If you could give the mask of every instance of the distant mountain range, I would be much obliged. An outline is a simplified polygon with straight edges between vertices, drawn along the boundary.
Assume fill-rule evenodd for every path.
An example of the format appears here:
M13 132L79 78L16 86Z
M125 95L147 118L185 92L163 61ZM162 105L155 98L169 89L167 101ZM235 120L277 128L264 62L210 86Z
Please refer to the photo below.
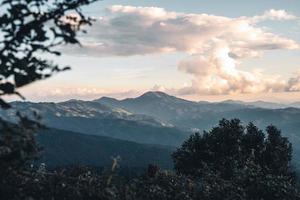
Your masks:
M248 107L240 104L219 103L215 103L203 102L199 103L182 99L160 92L148 92L136 98L130 98L122 100L118 100L110 98L104 97L94 101L108 106L112 108L118 108L126 110L132 113L145 115L153 117L167 124L171 124L182 129L203 128L203 125L200 123L207 117L207 113L217 113L229 111L242 109Z
M220 119L225 118L240 118L244 123L253 122L262 128L270 124L274 124L283 129L289 129L291 132L298 123L300 127L300 109L290 107L277 109L263 108L258 106L258 102L256 102L257 106L247 104L240 101L226 101L218 103L202 102L197 102L189 101L174 97L161 92L148 92L137 98L131 98L122 100L118 100L104 97L94 101L110 107L122 109L135 114L141 114L150 116L162 122L184 130L199 130L208 129L217 124Z
M16 121L14 114L17 109L29 115L36 110L42 117L45 124L55 130L53 135L60 135L61 139L54 140L54 136L42 141L44 146L50 145L50 140L56 142L51 144L55 148L63 150L63 145L69 145L73 142L78 146L82 146L86 149L75 149L84 153L88 158L77 156L72 157L62 153L60 157L50 159L51 154L47 154L49 159L59 163L69 163L73 160L77 162L82 161L89 163L95 158L95 151L105 151L97 146L97 142L93 143L94 147L89 150L84 144L89 143L93 140L98 141L99 145L112 148L101 156L112 154L121 154L119 147L125 148L131 150L126 153L132 155L131 159L135 158L145 164L143 160L137 152L144 152L144 161L148 156L150 160L155 158L153 152L164 155L162 152L164 148L158 150L156 145L163 145L170 146L174 148L181 144L191 133L197 131L208 130L217 124L220 119L225 118L229 119L234 118L240 118L244 123L253 122L258 126L264 129L267 125L273 124L282 129L284 135L290 138L294 145L295 162L300 165L300 121L300 114L299 103L294 103L289 105L258 101L256 102L246 102L230 100L216 103L212 103L203 101L199 102L195 102L182 99L160 92L148 92L138 97L119 100L113 98L105 97L91 101L72 100L59 103L44 103L16 102L12 103L14 109L0 112L0 116L10 121ZM136 146L138 142L145 147L131 148L127 146ZM156 150L151 150L151 145L155 145ZM114 143L119 145L109 145L114 141L119 141ZM170 155L170 147L166 152ZM109 140L103 139L103 137L111 139ZM140 151L135 149L144 149Z
M2 112L3 118L13 121L16 121L15 112L17 110L30 116L34 110L42 116L42 122L47 126L52 128L99 136L106 136L118 139L142 143L176 146L178 145L187 137L188 133L164 123L150 116L139 114L134 114L119 108L112 108L97 102L87 101L72 100L67 102L57 103L42 103L20 102L11 103L14 109L8 110L8 112Z
M239 104L251 106L263 108L272 109L289 108L289 107L300 108L300 102L286 103L276 103L272 102L260 101L247 102L231 100L227 100L222 102L224 103Z

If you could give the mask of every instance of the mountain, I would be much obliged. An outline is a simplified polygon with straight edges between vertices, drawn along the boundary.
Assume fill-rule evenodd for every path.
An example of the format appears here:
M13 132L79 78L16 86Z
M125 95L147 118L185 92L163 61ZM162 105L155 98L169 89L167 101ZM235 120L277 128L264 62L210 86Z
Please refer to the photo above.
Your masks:
M55 129L49 129L41 132L37 137L38 142L43 148L42 155L38 162L43 163L50 167L65 166L77 164L79 165L102 166L110 166L112 161L112 157L120 156L120 167L147 167L148 164L156 164L164 168L172 168L171 153L174 149L174 147L156 145L142 144L101 136L86 135L68 131Z
M289 107L289 105L277 103L262 101L256 101L247 103L246 104L255 106L256 107L271 109L278 109L285 108Z
M274 102L259 101L247 102L231 100L225 100L227 101L223 101L223 103L227 103L238 104L249 106L262 108L271 109L277 109L290 107L291 106L287 104L273 103Z
M121 100L102 98L94 101L114 108L118 108L126 110L131 113L148 115L167 123L169 123L177 127L185 129L185 128L204 129L208 129L215 125L221 118L239 118L245 122L254 122L259 126L266 126L270 124L275 124L282 128L286 128L288 123L291 124L296 124L300 122L300 109L291 107L278 109L262 108L263 105L271 107L280 107L281 104L272 103L260 101L249 103L246 102L229 100L217 103L201 102L197 102L189 101L165 94L161 92L148 92L139 97Z
M52 128L59 129L92 135L102 136L134 142L161 145L178 146L186 139L191 132L206 130L210 129L218 123L220 119L225 118L229 119L234 118L238 118L244 123L252 122L262 129L271 124L275 125L282 130L284 136L287 136L294 145L295 160L300 160L300 108L289 107L277 109L263 108L259 106L267 105L266 102L256 102L256 106L246 102L234 101L230 100L223 102L214 103L206 102L195 102L182 99L160 92L148 92L138 97L121 100L105 97L92 101L87 101L71 100L66 102L56 103L41 103L19 102L13 103L14 109L0 113L0 116L6 119L15 120L13 113L17 110L29 114L36 110L42 117L45 124Z
M148 115L160 120L167 124L171 124L180 128L187 129L196 128L195 126L199 121L203 120L203 118L207 112L219 113L220 112L240 109L246 107L245 105L224 103L213 103L203 102L199 103L178 98L169 95L162 92L148 92L136 98L130 98L122 100L118 100L106 97L95 100L94 101L114 108L118 108L126 110L132 113Z
M100 102L100 103L111 107L120 108L127 110L133 113L137 113L147 115L163 121L167 123L174 123L168 119L175 117L175 118L179 115L184 114L183 109L189 110L194 109L197 103L192 102L181 99L179 99L161 92L148 92L137 98L130 98L120 101L113 99L102 98L98 100L95 100L95 102Z
M277 109L263 108L261 107L280 107L280 105L278 104L259 101L251 103L247 103L239 101L234 101L230 100L223 102L216 103L202 102L194 102L185 100L168 95L161 92L149 92L139 97L121 100L102 98L95 101L111 107L123 109L136 114L143 114L151 116L164 122L172 124L176 127L186 130L191 130L195 131L208 130L217 124L220 119L225 118L229 119L234 118L238 118L245 123L252 122L264 130L268 125L273 124L280 128L285 136L289 137L294 145L294 151L298 161L300 158L300 109L290 107Z
M291 107L295 107L300 108L300 102L296 102L289 104Z
M103 105L100 103L88 101L70 100L70 101L58 103L42 103L20 102L16 102L12 103L13 109L9 109L8 111L2 111L0 114L4 119L11 121L16 121L15 114L16 110L31 116L33 111L37 112L42 118L42 122L49 127L59 129L72 131L87 134L104 136L142 143L157 144L175 146L179 145L189 134L176 128L170 126L152 117L141 114L134 114L120 108L113 108Z
M259 101L247 102L232 100L225 100L227 101L222 101L222 103L226 103L237 104L249 106L262 108L271 109L279 109L292 107L296 108L300 108L300 102L288 103L278 103L263 101Z
M220 103L231 104L237 104L246 105L246 103L242 101L237 100L233 100L230 99L223 101Z

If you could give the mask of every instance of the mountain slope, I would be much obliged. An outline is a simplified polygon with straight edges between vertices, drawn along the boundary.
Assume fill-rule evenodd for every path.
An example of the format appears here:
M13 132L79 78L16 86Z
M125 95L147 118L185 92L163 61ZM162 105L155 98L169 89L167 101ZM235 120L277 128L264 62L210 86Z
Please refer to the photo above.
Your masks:
M224 103L213 103L203 102L199 103L178 98L166 94L162 92L148 92L137 98L131 98L118 101L119 100L104 97L94 101L102 103L101 104L109 106L113 108L120 108L136 114L142 114L146 115L151 116L164 122L179 127L186 129L195 128L195 124L197 124L197 121L202 120L203 116L208 112L212 112L216 113L224 111L240 109L248 106L243 105Z
M265 129L268 125L273 124L282 130L283 135L288 137L293 144L294 150L295 160L300 160L300 109L296 108L269 109L260 107L281 107L281 104L271 103L259 101L248 104L244 102L228 100L228 101L218 103L198 102L199 103L184 100L159 92L149 92L134 99L129 99L121 100L102 98L96 101L111 107L120 108L133 113L143 113L171 123L175 126L183 129L202 130L209 130L218 123L220 119L225 118L229 119L234 118L238 118L244 123L252 122L262 129Z
M54 129L43 130L37 137L39 143L43 148L43 154L39 161L45 163L50 167L64 166L77 164L81 165L102 166L110 166L112 157L121 156L120 165L123 167L145 167L149 164L153 163L165 168L171 168L172 163L171 158L172 147L164 146L142 144L100 136L95 136Z
M14 109L11 109L6 112L2 111L1 116L5 119L12 121L16 120L14 114L16 110L18 110L26 114L31 115L33 110L37 112L41 115L44 124L52 128L67 130L87 134L106 136L120 139L142 143L156 144L176 146L182 143L183 140L187 137L187 133L173 127L171 127L154 118L140 114L133 114L120 108L111 108L96 102L72 100L70 101L59 103L41 103L19 102L13 103Z
M295 107L300 108L300 102L295 102L288 105L291 107Z
M240 118L242 121L247 122L251 121L262 127L271 124L275 124L282 128L286 126L287 121L290 123L299 123L300 127L300 109L296 108L269 109L257 107L253 105L247 105L240 101L234 101L230 100L218 103L200 102L193 102L170 96L161 92L148 92L141 96L134 99L116 100L117 99L102 98L96 101L108 106L116 108L120 108L136 114L145 114L173 124L175 126L183 128L209 129L213 126L218 123L219 120L223 118ZM262 102L258 101L253 103L265 103L269 105L268 102ZM269 104L275 106L280 104Z

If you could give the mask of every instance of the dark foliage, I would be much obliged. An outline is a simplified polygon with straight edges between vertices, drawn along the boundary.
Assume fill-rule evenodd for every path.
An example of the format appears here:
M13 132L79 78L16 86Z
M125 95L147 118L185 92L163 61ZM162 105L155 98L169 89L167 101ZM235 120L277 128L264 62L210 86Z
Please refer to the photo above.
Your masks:
M80 7L88 4L96 0L69 0L71 1L56 0L52 1L48 0L5 0L0 3L2 14L1 12L0 18L0 96L14 94L16 94L23 98L21 94L18 93L17 88L24 86L38 80L50 77L54 73L68 69L55 65L49 60L39 57L38 54L47 53L59 55L53 48L61 44L73 44L77 43L76 34L82 25L91 23L91 19L84 16L81 12ZM32 120L17 113L20 120L19 125L13 125L0 118L0 128L1 132L0 139L0 168L1 173L5 173L6 171L23 165L26 161L31 159L37 155L38 149L34 136L35 131L42 126L36 120L40 119L34 112L33 114L36 119ZM0 97L0 106L3 108L10 108L9 104Z
M32 0L5 0L1 2L0 29L1 38L0 41L0 96L11 94L16 94L23 98L16 88L18 88L36 81L50 77L52 74L69 69L68 67L60 67L54 64L49 60L38 56L42 53L48 53L56 55L61 54L53 48L62 44L74 44L79 43L75 35L82 25L91 24L91 20L83 15L80 9L81 6L88 5L96 0ZM10 107L10 105L0 98L0 105L4 108Z
M144 175L129 181L115 175L111 169L101 174L99 174L92 170L86 167L77 167L54 171L47 171L43 165L36 169L29 170L25 173L16 175L9 175L9 179L7 179L6 185L1 185L2 194L1 199L13 200L24 199L51 199L94 200L98 199L105 200L134 200L138 199L149 200L161 200L165 199L174 200L191 199L191 180L183 176L179 176L171 173L163 172L159 171L153 176Z
M35 141L35 130L43 126L36 121L29 120L28 118L19 115L20 121L18 127L17 125L8 123L0 119L0 128L1 132L0 137L0 176L1 178L9 172L14 170L18 170L23 167L26 162L35 158L36 158L39 152L39 148Z
M38 80L42 80L51 76L55 73L69 69L69 67L60 67L54 64L49 60L42 57L47 53L57 55L61 54L53 48L63 44L75 44L79 43L76 36L82 25L87 25L91 24L91 19L84 16L79 7L93 3L96 0L4 0L0 2L1 15L0 13L0 103L0 107L6 109L11 108L10 104L3 100L2 96L15 94L24 99L17 89ZM25 166L27 162L37 157L40 150L35 140L35 132L43 126L38 122L39 118L34 112L35 120L30 119L17 113L19 120L19 124L11 124L0 118L0 199L10 199L11 195L16 195L20 199L28 199L29 197L22 197L22 192L18 186L24 182L29 181L26 177L28 171Z
M143 175L132 173L130 169L126 169L121 172L122 176L118 176L118 159L114 159L111 169L96 171L90 168L84 167L61 168L61 169L48 171L43 163L38 169L28 167L23 170L14 170L6 174L0 183L0 191L1 199L74 199L141 200L180 200L223 200L229 199L252 200L283 200L300 199L300 195L295 183L295 179L290 168L290 162L291 146L287 139L282 137L279 131L273 125L267 128L267 137L265 138L264 133L251 124L246 127L241 126L239 120L222 120L219 126L202 135L198 134L192 135L174 154L176 173L168 171L161 171L158 166L150 165ZM273 161L279 162L273 167Z
M296 199L300 198L298 189L296 189L294 172L291 169L292 144L284 137L282 137L280 131L274 126L270 126L266 128L267 136L264 133L251 123L244 128L238 119L230 120L222 119L218 126L209 131L202 134L197 133L191 136L173 155L175 169L178 173L200 178L203 184L203 188L198 196L200 196L204 199L283 199Z

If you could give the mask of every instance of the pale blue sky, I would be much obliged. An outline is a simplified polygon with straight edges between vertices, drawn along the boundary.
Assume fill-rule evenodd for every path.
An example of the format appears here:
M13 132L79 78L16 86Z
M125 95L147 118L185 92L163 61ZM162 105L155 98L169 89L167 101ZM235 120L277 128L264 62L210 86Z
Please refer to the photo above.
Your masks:
M90 13L94 14L99 12L99 8L108 6L113 5L127 5L149 7L153 6L158 7L162 7L172 11L194 13L204 13L216 15L221 15L231 17L236 17L245 15L250 16L257 14L269 9L284 9L294 13L300 13L300 2L297 0L253 0L249 1L245 0L184 0L126 0L128 1L120 0L104 0L96 3L86 9Z
M27 95L29 100L44 101L58 101L73 98L91 99L103 95L111 95L119 97L124 97L120 94L126 93L129 96L133 96L159 85L169 89L181 87L191 83L191 75L178 70L178 63L188 55L183 52L175 52L173 53L161 53L146 55L125 56L121 57L115 56L103 57L91 56L87 55L83 56L68 54L54 60L63 65L68 65L72 66L72 71L60 74L48 80L32 85L22 91ZM278 10L284 10L298 17L300 16L300 0L253 0L249 1L235 0L142 0L131 0L127 1L113 0L103 0L83 9L87 14L98 17L105 15L105 8L112 5L126 5L144 7L160 7L170 11L182 13L208 14L233 18L244 16L252 17L257 15L261 15L267 10L273 9ZM270 75L279 75L286 79L290 77L300 69L300 50L293 50L280 49L278 50L264 52L264 56L257 58L246 58L238 65L240 70L251 71L257 68L262 69ZM253 100L260 98L265 100L286 101L300 100L300 96L299 92L292 93L249 94L221 95L188 95L182 97L197 100L212 100L232 99ZM300 43L300 21L298 19L290 21L263 21L257 25L271 33L288 38ZM287 95L292 97L287 99Z

